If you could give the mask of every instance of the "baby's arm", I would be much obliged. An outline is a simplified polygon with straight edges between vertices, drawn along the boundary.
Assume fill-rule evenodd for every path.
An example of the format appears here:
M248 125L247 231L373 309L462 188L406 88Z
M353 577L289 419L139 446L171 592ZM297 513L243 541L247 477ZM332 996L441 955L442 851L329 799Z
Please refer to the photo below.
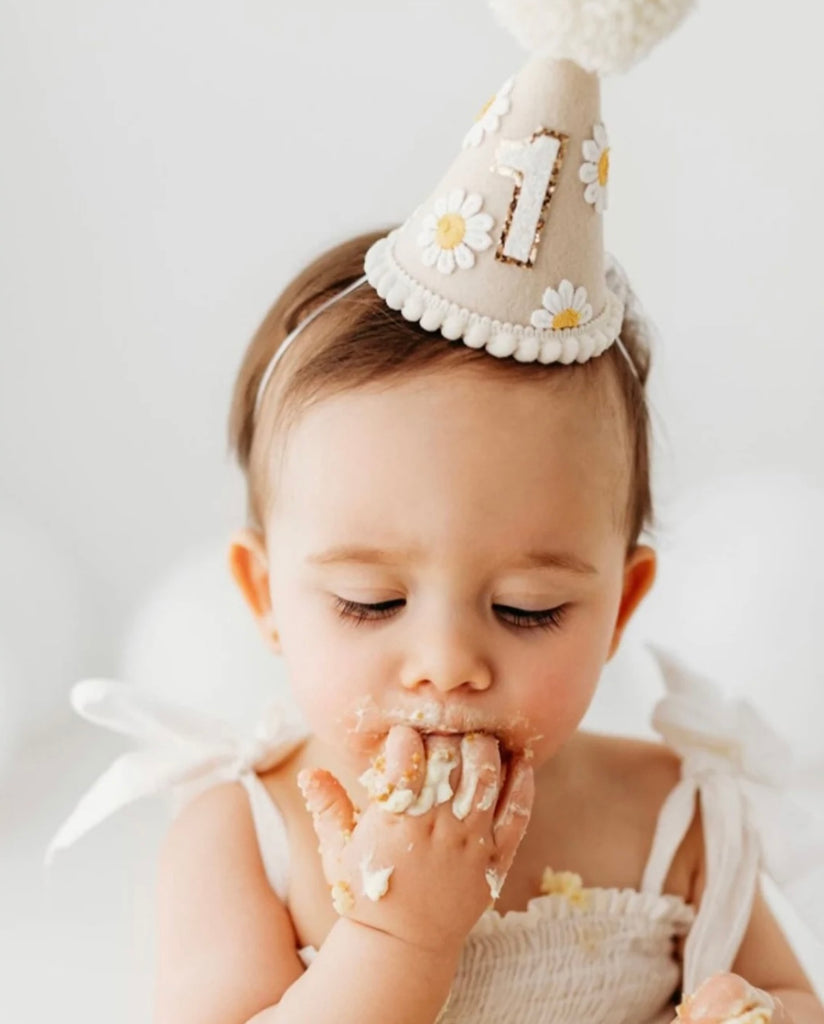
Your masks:
M484 763L496 759L494 779L487 772L477 789L478 798L464 803L459 819L449 801L418 815L391 812L373 801L355 824L347 795L327 772L312 772L305 790L323 850L323 862L328 882L345 882L350 900L305 973L295 951L296 939L288 913L266 883L243 790L235 784L214 789L187 807L172 829L161 861L157 1024L285 1024L289 1022L381 1024L431 1024L447 996L465 935L490 900L485 867L505 875L525 828L532 799L532 772L521 762L510 769L499 800L481 799L486 790L496 796L503 774L492 737L479 738ZM425 749L415 730L395 727L387 744L387 780L420 796L424 764L402 780L401 763L414 745ZM368 899L359 880L365 856L371 869L392 866L387 893L377 900ZM436 740L458 750L459 738Z
M297 955L294 931L287 910L270 887L262 864L247 793L239 782L217 785L186 805L171 827L162 848L159 863L157 891L157 956L154 1022L158 1024L240 1024L274 1001L302 974L304 968Z
M303 976L284 993L280 1001L257 1014L248 1024L296 1024L310 1021L317 1024L432 1024L446 999L457 964L457 951L437 952L409 945L381 931L341 917L332 928L311 966Z
M824 1024L824 1008L814 993L813 988L769 907L759 887L755 899L748 927L731 971L744 978L752 985L767 992L779 1003L778 1012L773 1015L773 1024Z

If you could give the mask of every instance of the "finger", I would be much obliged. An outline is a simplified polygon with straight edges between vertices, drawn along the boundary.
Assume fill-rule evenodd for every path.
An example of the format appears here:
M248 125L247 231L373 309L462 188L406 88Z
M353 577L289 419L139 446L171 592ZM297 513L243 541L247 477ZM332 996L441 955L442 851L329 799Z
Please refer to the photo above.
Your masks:
M424 814L434 806L441 804L451 799L454 793L453 782L458 781L452 775L457 773L460 763L460 737L434 734L427 734L424 738L426 758L425 774L418 797L408 808L407 813L414 816Z
M518 846L525 832L531 813L535 790L533 769L530 763L521 755L515 757L510 763L503 789L499 799L493 824L493 839L498 852L497 860L499 868L505 872L509 869Z
M360 776L359 780L364 786L370 799L378 803L384 810L401 813L413 802L419 793L424 778L426 757L422 738L416 730L408 726L399 725L391 728L385 740L382 751L372 760L371 767Z
M400 725L392 728L387 737L385 748L385 775L391 793L387 801L387 809L401 812L407 809L419 795L424 781L426 769L426 753L423 739L419 732L412 727Z
M337 779L328 771L321 769L303 769L296 778L306 805L312 816L313 826L319 841L319 847L324 863L324 870L332 865L341 854L355 826L355 811L346 791Z
M462 737L460 742L461 776L452 805L453 814L460 820L466 819L473 810L483 812L494 808L501 787L501 757L497 739L492 735L480 733L468 733Z

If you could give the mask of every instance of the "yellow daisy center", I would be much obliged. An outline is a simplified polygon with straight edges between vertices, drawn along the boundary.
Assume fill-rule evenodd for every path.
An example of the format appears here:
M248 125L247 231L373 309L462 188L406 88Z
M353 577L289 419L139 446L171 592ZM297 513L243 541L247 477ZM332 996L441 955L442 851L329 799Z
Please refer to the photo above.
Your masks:
M610 152L609 148L605 148L601 154L597 165L598 181L601 187L606 186L609 177L610 157Z
M578 326L580 322L580 314L575 310L571 308L566 308L554 316L552 323L552 329L564 329Z
M466 222L460 214L454 213L447 213L438 220L436 231L437 243L441 249L453 249L462 242L466 232Z
M476 121L480 121L489 109L495 100L494 94L481 108L475 119Z

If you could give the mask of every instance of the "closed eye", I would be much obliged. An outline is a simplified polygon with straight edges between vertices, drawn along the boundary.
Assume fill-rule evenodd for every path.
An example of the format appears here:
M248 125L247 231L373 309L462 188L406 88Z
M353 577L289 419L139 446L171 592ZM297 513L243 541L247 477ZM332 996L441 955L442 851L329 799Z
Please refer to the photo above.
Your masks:
M338 615L356 625L369 621L376 621L392 617L397 609L405 604L404 598L371 604L362 603L336 597L335 602ZM553 629L558 628L569 605L562 605L553 609L530 611L502 605L494 605L500 614L509 617L503 619L518 628L537 628Z

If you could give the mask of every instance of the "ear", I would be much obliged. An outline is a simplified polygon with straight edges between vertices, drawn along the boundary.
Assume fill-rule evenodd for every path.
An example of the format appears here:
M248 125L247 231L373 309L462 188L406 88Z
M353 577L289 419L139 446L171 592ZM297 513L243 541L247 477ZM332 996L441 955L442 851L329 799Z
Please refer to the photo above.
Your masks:
M270 594L268 560L263 534L258 531L247 528L236 532L231 539L228 555L229 567L234 580L255 617L264 640L271 649L277 653L281 651L280 639L275 624Z
M627 558L625 565L623 590L619 610L607 660L611 659L618 647L624 630L632 615L654 583L657 569L657 555L651 547L644 545L638 545Z

